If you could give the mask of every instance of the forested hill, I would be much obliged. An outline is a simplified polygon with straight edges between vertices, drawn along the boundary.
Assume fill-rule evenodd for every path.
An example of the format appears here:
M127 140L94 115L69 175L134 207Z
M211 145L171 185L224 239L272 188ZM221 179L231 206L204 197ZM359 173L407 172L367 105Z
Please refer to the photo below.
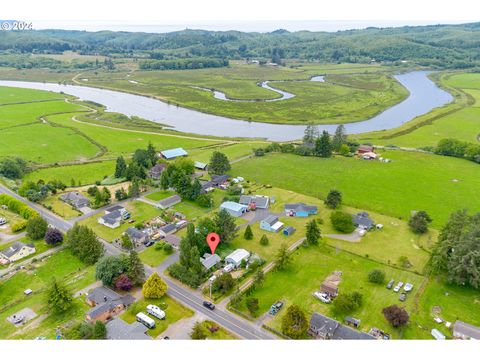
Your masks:
M95 32L56 30L18 31L0 31L0 52L21 52L25 53L60 52L67 50L74 50L83 53L97 53L105 55L119 54L162 59L198 57L232 59L256 58L271 60L292 59L292 58L333 62L369 62L373 59L380 61L412 61L424 65L461 68L480 65L480 22L471 24L404 27L398 28L372 28L334 32L311 32L307 31L291 32L280 30L268 33L248 33L236 31L219 32L199 30L187 30L162 34L103 31Z

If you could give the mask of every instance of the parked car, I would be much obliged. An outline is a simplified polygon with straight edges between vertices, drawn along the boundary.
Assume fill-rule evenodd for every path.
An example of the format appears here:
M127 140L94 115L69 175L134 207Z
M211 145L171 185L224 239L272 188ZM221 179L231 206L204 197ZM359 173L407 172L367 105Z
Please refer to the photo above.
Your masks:
M5 225L7 222L8 221L4 218L0 218L0 226L3 225Z
M313 295L314 297L323 302L329 304L327 303L331 303L331 300L329 295L325 293L321 292L314 292Z
M399 291L402 287L404 284L401 280L395 287L394 290L394 292L399 292Z
M212 303L208 301L204 301L203 304L203 306L211 310L214 310L215 309L215 305Z
M235 268L233 264L228 264L223 268L224 272L228 273L234 270Z
M153 245L154 243L154 241L150 240L146 242L145 245L147 247L149 247Z
M279 311L280 311L284 304L282 301L277 301L276 303L272 305L269 311L269 314L274 315Z
M407 296L408 295L404 292L402 292L399 298L399 300L403 302L404 301L406 300Z
M394 279L393 279L389 281L386 287L388 289L392 289L392 288L394 284Z
M413 285L409 283L406 283L404 287L404 290L407 292L411 291L413 289Z

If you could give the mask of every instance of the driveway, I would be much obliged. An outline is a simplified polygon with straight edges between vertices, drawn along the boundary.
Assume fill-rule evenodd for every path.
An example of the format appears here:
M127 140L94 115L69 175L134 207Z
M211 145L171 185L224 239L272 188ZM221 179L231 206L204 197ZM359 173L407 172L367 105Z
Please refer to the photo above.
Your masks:
M324 236L329 238L334 239L342 240L355 243L360 242L362 237L359 233L358 230L355 230L355 231L349 234L325 234Z

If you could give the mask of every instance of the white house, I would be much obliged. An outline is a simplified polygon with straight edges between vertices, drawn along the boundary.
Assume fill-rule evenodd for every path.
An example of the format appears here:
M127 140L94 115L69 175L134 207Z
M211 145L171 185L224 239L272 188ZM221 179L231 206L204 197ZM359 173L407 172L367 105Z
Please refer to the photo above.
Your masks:
M231 264L236 268L237 268L241 266L243 260L248 261L250 254L247 250L243 249L236 249L235 251L228 255L225 259L226 264Z
M97 222L112 229L118 228L120 226L122 219L122 215L119 210L115 210L115 211L110 212L103 216L98 218Z
M35 253L36 251L34 244L26 244L19 241L15 242L9 247L0 252L0 263L6 264L7 263L14 262L31 255Z

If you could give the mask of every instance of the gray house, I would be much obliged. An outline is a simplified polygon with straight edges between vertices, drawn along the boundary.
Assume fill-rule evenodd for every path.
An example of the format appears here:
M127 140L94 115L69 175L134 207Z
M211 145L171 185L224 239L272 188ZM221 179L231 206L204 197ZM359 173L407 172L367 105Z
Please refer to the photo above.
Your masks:
M369 218L369 214L366 212L360 212L357 214L352 216L354 224L357 228L365 230L369 230L373 228L375 224L373 220Z
M239 201L240 204L248 206L249 208L260 209L264 209L268 208L269 204L269 197L265 196L259 196L241 195Z
M145 333L149 330L146 326L138 322L136 322L129 324L119 318L115 318L106 324L107 335L107 339L112 340L151 340L152 338Z
M161 209L166 209L171 207L181 202L181 199L179 195L174 195L159 201L157 204L157 207Z
M149 174L152 179L156 180L160 179L161 175L163 171L167 166L166 164L160 163L155 165L149 170Z
M216 265L221 262L221 258L216 254L211 254L205 253L200 259L200 261L207 271L208 270L209 270Z
M63 194L60 196L60 200L66 203L67 203L73 207L78 209L84 207L89 206L90 202L88 198L78 192L70 192Z
M147 238L147 234L146 234L143 232L134 227L131 227L127 229L125 233L127 234L130 240L134 243L139 244L144 242Z
M310 322L310 326L308 331L309 335L317 339L326 340L372 340L376 339L373 336L366 333L355 330L347 326L341 324L335 320L315 312L312 316Z

